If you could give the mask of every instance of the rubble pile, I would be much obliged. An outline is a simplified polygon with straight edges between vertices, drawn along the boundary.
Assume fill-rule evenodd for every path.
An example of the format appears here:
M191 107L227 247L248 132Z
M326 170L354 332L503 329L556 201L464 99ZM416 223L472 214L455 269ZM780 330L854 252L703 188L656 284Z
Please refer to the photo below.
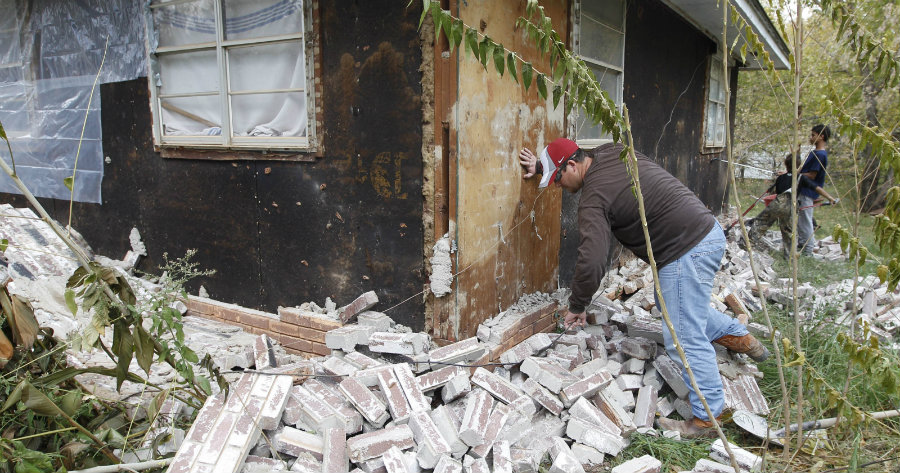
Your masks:
M173 460L170 472L207 471L253 471L348 472L351 467L365 473L493 471L537 472L542 463L555 472L583 472L585 465L597 465L621 453L633 432L677 437L677 432L657 432L654 427L655 416L678 412L685 418L692 416L680 368L662 349L662 326L634 295L648 287L644 269L630 263L612 274L628 281L642 280L644 287L622 284L621 295L633 290L628 300L611 300L601 294L589 310L593 324L575 333L536 333L508 348L503 345L521 320L557 307L546 295L530 297L524 310L508 310L478 327L477 336L439 347L427 334L398 330L386 314L368 310L354 315L357 322L326 332L325 342L332 352L329 356L281 366L268 336L262 334L255 345L255 369L246 371L226 398L221 392L207 401ZM767 415L768 407L755 382L760 373L747 358L717 347L728 407ZM617 465L615 473L660 471L661 463L650 456Z

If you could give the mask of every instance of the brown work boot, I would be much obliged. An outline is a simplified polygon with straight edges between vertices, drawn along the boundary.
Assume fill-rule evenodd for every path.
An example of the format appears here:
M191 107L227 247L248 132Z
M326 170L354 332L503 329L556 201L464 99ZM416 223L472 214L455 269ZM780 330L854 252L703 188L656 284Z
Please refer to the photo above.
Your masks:
M763 344L751 334L747 334L742 336L726 335L714 340L714 343L717 343L734 352L746 354L756 362L764 362L769 356L769 352Z
M660 417L657 421L661 429L679 432L681 438L689 439L704 438L711 438L717 435L712 422L700 419L695 417L685 421L680 421L664 417Z

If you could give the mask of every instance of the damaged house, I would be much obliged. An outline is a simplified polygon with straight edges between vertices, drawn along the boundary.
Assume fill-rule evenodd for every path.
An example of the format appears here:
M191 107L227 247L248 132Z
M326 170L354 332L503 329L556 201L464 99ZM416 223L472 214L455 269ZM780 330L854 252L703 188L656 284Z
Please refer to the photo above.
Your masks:
M419 29L421 2L301 0L102 0L64 1L0 0L5 15L0 20L0 120L9 136L19 175L58 221L69 222L69 197L74 196L71 222L99 254L122 255L131 248L130 232L136 227L148 251L137 269L153 273L167 255L178 256L195 247L201 266L217 273L191 282L194 293L202 285L212 299L267 312L331 298L340 307L373 290L381 310L400 323L448 341L474 336L478 325L527 294L564 287L572 275L578 240L575 213L577 199L553 187L539 194L535 182L522 180L516 154L523 147L538 149L563 134L590 148L609 140L600 129L509 80L436 39L430 19ZM631 110L636 147L683 181L717 214L723 207L726 193L725 138L733 117L725 117L725 104L735 98L738 71L760 65L727 52L738 32L732 26L726 45L721 42L722 4L713 0L556 0L542 2L556 29L595 72L604 90ZM520 52L539 69L547 66L514 23L525 13L525 2L509 0L443 0L443 7L494 40ZM780 69L788 66L788 49L757 0L734 2ZM0 202L27 206L6 175L0 177ZM440 298L431 291L434 247L447 290ZM290 338L271 324L243 321L250 330ZM72 193L64 183L78 159ZM730 65L727 78L717 66L724 54ZM293 351L317 353L309 344Z

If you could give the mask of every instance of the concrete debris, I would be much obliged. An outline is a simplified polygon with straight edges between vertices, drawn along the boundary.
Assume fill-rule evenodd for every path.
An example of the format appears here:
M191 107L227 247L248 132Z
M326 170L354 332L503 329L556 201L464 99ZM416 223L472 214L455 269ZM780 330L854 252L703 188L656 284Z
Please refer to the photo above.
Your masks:
M648 266L634 257L610 269L587 312L591 325L575 333L552 334L558 323L553 314L565 295L532 294L477 327L477 336L449 343L395 324L388 315L371 310L379 300L373 291L340 308L329 298L322 307L310 302L270 314L198 297L186 299L185 340L201 357L209 353L221 370L248 369L233 382L227 399L222 391L209 397L187 434L172 428L174 417L187 415L179 404L164 404L151 428L155 434L172 434L160 451L177 451L170 472L209 471L289 471L338 473L442 472L537 472L541 468L568 473L583 473L584 465L599 464L620 454L636 431L668 436L673 433L652 430L656 415L691 417L687 386L678 363L664 350L661 316L654 306L652 277ZM23 230L20 226L37 220L0 217L0 236L11 240L0 275L11 291L31 301L41 324L52 327L63 337L83 330L88 315L70 316L63 297L66 278L74 269L71 258L46 255L70 253L47 228ZM820 290L804 285L800 291L801 305L808 314L828 305L846 311L834 321L848 324L860 318L870 322L874 334L891 341L900 326L900 297L870 277L861 279L855 295L851 279ZM771 269L772 258L761 253L757 266L764 284L756 288L745 251L729 242L724 269L716 275L712 305L736 316L755 311L763 301L787 305L793 298L789 280L780 280ZM716 347L727 407L766 415L769 409L756 381L762 374L747 357ZM126 382L121 393L115 391L115 380L83 374L78 380L101 399L117 400L139 393L142 387ZM657 472L662 465L657 459L648 456L626 459L612 473ZM730 471L720 440L712 446L711 460L700 460L692 471ZM103 353L71 351L67 359L74 367L103 366ZM164 385L175 380L176 373L157 363L150 372L150 382ZM741 469L756 471L760 458L733 445ZM837 258L841 247L824 238L815 249L822 259ZM26 211L0 206L0 214L34 217ZM134 279L140 296L154 290L152 284ZM147 253L133 234L133 255ZM765 327L750 322L750 330L770 336ZM18 248L49 248L53 251L37 253ZM846 312L855 297L857 313Z

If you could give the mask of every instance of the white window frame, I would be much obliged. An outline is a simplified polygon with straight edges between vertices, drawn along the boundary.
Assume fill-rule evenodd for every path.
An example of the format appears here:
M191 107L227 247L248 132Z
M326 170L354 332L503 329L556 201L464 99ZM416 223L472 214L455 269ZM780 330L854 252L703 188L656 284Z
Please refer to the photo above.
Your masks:
M303 0L304 27L301 33L243 39L226 40L223 22L223 0L215 0L216 42L177 46L147 47L150 67L149 83L154 141L157 146L170 147L278 151L318 152L316 136L315 74L316 70L312 44L314 28L311 1ZM246 92L231 92L228 77L228 51L232 49L249 46L269 45L300 40L304 45L306 82L304 88L253 90L252 94L291 92L305 92L307 119L307 132L305 137L232 136L232 116L231 97L246 94ZM161 96L159 92L159 55L216 50L220 89L217 93L186 93ZM162 133L162 98L213 95L217 94L222 108L221 136L167 136ZM152 9L193 2L195 0L151 0L146 17L148 32L154 29ZM152 33L147 33L148 41Z
M725 114L729 97L723 93L719 96L713 96L713 82L718 80L718 87L715 91L723 91L729 77L722 77L722 55L716 54L711 56L706 85L706 94L703 129L704 147L708 149L720 149L725 147L727 134L728 118ZM719 110L721 110L721 120L719 120Z
M618 85L615 96L611 97L620 111L623 101L625 48L626 34L627 0L619 0L622 4L622 18L621 27L622 45L620 56L621 67L591 57L582 51L581 36L583 11L582 2L597 0L574 0L573 17L573 25L574 51L587 65L601 67L618 72L619 76ZM612 138L579 138L578 122L580 121L580 111L575 110L571 120L574 130L572 136L576 136L576 142L583 148L591 148L607 143L612 142Z

